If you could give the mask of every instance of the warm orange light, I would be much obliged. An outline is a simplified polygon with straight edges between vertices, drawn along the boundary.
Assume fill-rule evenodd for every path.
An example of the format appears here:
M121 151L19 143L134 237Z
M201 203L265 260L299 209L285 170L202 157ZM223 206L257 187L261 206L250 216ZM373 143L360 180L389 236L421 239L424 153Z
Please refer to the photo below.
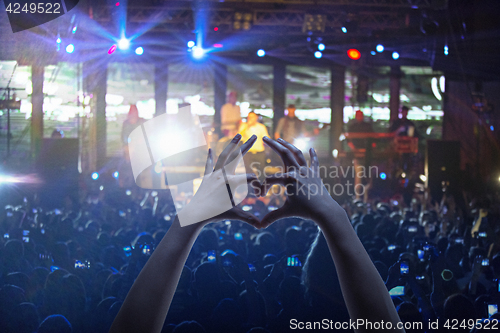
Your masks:
M347 52L348 57L351 59L356 60L360 59L361 55L359 51L356 49L349 49Z

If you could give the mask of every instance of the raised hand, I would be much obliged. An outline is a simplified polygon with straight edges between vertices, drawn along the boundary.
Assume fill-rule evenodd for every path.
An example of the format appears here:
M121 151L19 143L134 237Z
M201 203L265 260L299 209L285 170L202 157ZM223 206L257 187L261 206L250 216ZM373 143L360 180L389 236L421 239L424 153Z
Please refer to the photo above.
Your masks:
M183 226L200 222L201 225L220 220L227 219L239 220L248 223L257 228L261 225L256 217L249 213L245 212L238 207L234 205L233 194L230 190L242 185L246 185L252 181L252 189L260 189L260 184L255 174L246 174L234 175L238 163L253 145L257 137L253 136L239 148L238 145L241 139L241 135L237 134L224 150L219 157L214 168L212 150L209 150L203 180L198 190L190 202L178 214L181 225ZM231 201L226 200L231 192ZM226 211L220 214L221 209Z

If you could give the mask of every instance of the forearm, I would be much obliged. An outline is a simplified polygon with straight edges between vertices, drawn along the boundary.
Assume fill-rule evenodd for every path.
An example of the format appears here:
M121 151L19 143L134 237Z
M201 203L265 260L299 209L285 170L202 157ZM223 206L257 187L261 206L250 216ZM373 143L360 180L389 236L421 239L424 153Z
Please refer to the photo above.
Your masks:
M352 320L362 319L372 322L391 322L393 327L392 332L405 332L395 328L400 320L383 281L364 248L351 225L344 210L332 200L333 204L329 205L329 212L324 212L317 222L325 235L331 254L335 264L342 291L350 316ZM357 332L368 331L361 329Z
M177 216L171 227L153 253L135 281L112 325L110 332L160 332L176 289L184 265L194 242L202 227L199 223L197 224L181 228Z

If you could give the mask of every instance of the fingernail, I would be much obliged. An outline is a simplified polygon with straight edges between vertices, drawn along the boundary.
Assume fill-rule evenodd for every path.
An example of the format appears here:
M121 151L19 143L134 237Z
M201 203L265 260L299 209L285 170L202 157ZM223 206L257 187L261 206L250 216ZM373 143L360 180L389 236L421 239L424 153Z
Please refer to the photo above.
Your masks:
M255 134L251 136L253 137L249 138L252 140L252 139L256 139L257 137Z
M270 140L270 138L266 136L264 136L263 139Z
M241 138L241 134L237 134L233 139L233 142L239 141Z

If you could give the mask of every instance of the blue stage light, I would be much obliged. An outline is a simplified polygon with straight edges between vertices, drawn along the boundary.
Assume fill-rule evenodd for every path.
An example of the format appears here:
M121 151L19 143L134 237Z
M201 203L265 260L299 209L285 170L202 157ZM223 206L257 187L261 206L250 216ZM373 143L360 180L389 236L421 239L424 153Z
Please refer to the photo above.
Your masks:
M325 46L323 43L319 43L321 44L318 44L318 50L320 51L324 51L326 47Z
M97 172L93 172L91 176L93 180L97 180L99 178L99 174Z
M376 47L376 51L380 53L384 51L384 46L380 44L379 43Z
M125 38L121 38L118 43L118 45L119 49L123 50L127 50L130 46L130 42L129 40Z
M376 55L376 52L374 51L369 52L372 54L370 55Z
M135 53L138 55L142 55L144 52L144 51L143 47L138 47L135 49Z
M56 43L60 44L62 42L61 38L58 37L56 41Z
M113 173L113 177L116 179L120 178L119 177L119 173L120 172L116 171Z
M260 57L261 57L265 56L266 52L264 51L266 50L260 49L257 51L257 55Z
M342 27L341 29L343 33L347 33L347 28L346 27Z
M195 46L195 42L193 41L188 41L187 43L187 47L191 48Z
M444 55L448 56L449 54L449 49L448 45L445 45L444 48Z
M387 177L386 173L382 172L381 174L380 172L380 178L383 180L385 180Z
M392 58L395 60L399 59L400 56L398 52L393 52L392 54Z
M204 49L198 46L194 46L192 50L193 57L196 59L201 59L204 55L205 54L205 50L202 50Z
M317 50L314 54L315 57L319 59L320 58L322 57L322 52L318 51Z
M68 53L73 53L75 49L74 45L73 44L69 44L68 46L67 44L66 51Z

